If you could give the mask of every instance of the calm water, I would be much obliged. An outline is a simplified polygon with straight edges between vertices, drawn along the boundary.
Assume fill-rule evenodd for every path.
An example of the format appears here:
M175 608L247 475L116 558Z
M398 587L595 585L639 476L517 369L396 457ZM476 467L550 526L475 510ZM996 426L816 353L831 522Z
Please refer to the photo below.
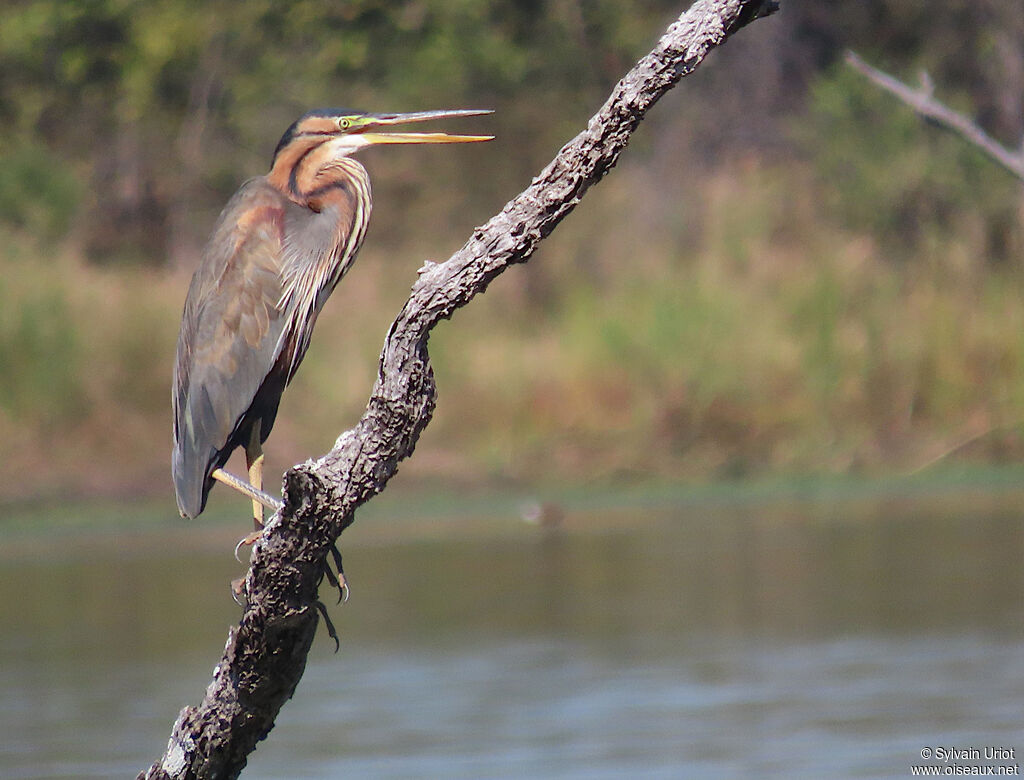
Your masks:
M907 777L924 747L1024 747L1024 495L986 495L808 504L693 502L602 511L568 508L563 528L553 533L525 525L510 512L481 518L438 514L412 526L379 513L360 520L345 537L353 600L331 610L342 637L341 653L318 637L304 680L269 738L252 757L244 778L426 777L567 778ZM129 778L160 755L179 708L199 701L235 613L227 583L242 570L231 558L229 543L202 541L196 526L66 540L49 549L4 536L0 523L0 778Z

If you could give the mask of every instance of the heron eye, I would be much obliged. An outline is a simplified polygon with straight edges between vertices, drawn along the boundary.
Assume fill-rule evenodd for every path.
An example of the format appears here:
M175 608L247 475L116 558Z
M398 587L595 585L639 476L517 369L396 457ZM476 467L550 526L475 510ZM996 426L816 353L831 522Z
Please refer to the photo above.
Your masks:
M347 130L351 127L352 123L351 119L347 118L340 118L338 121L338 125L339 129L343 130Z

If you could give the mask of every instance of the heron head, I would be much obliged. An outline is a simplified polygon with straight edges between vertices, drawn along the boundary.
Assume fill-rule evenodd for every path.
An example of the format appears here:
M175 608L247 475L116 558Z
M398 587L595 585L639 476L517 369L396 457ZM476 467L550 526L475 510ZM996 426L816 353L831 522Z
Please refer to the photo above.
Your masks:
M477 142L491 140L492 135L455 135L442 132L425 133L407 132L389 132L384 129L392 126L444 118L483 115L493 112L489 110L442 110L405 113L368 113L344 109L316 109L302 116L283 135L275 151L274 158L294 145L308 146L312 143L330 142L334 157L346 156L368 146L382 144L432 144Z

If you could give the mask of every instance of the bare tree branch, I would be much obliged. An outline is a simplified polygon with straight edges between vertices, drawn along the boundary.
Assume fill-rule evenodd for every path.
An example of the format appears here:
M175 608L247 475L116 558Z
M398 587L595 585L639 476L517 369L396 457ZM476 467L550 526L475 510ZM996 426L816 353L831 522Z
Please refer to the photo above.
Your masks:
M1024 182L1024 143L1019 152L1011 151L995 140L968 117L951 109L933 97L934 86L926 72L921 73L921 88L915 89L867 63L853 51L847 51L846 62L873 82L898 98L920 115L959 135L980 149L1014 175Z
M269 521L262 539L255 545L245 583L246 608L238 626L230 630L224 653L201 704L181 711L163 757L139 778L235 778L244 767L249 753L268 734L283 703L291 697L302 674L318 620L317 595L327 555L342 531L352 523L354 509L382 490L402 459L410 455L434 408L435 388L426 342L432 327L469 301L512 264L526 262L538 243L574 208L588 188L610 171L641 119L658 98L701 63L708 52L746 24L777 9L775 0L700 0L671 25L652 52L639 61L614 88L610 98L579 135L567 144L524 192L511 201L446 262L422 267L408 300L388 332L367 410L354 428L341 434L330 453L290 469L284 478L284 507Z

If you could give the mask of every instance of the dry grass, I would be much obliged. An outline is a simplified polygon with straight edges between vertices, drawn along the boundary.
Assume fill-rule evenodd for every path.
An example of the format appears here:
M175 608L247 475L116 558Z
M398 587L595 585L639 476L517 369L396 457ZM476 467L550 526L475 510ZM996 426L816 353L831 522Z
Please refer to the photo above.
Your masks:
M485 295L440 328L431 342L440 393L436 418L403 473L403 479L506 482L689 479L804 472L911 471L943 457L994 462L1021 456L1024 413L1024 280L1016 268L991 268L971 236L931 247L926 240L917 256L895 263L885 257L869 237L842 231L824 217L801 171L746 166L714 176L702 186L703 204L643 211L623 221L622 204L637 203L645 185L638 172L624 170L551 237L534 261L501 277ZM97 269L67 253L52 255L11 240L0 260L0 454L4 461L1 498L58 492L148 493L169 495L169 384L178 319L187 278L157 271ZM272 469L325 451L363 409L383 335L424 257L439 259L452 245L375 250L372 242L320 318L312 349L285 401L268 451Z

